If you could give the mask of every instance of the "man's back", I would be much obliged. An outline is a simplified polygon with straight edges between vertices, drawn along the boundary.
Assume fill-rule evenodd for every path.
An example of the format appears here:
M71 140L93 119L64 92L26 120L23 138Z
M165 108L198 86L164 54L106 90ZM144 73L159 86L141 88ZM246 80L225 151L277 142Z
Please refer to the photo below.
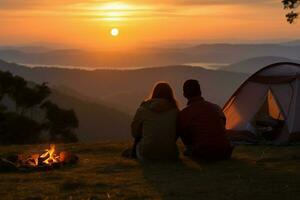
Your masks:
M220 107L216 105L206 101L201 97L196 97L189 100L188 106L180 112L178 126L179 124L179 131L181 138L183 142L186 146L191 146L193 150L193 154L197 156L208 158L212 157L216 157L224 152L232 151L231 146L225 134L225 127L226 119Z

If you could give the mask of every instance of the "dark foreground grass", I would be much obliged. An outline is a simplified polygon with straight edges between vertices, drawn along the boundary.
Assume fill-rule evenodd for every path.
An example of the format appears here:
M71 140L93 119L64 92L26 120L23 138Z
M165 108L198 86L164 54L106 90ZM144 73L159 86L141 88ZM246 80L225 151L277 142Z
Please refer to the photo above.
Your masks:
M202 199L206 200L221 199L236 200L300 199L300 146L282 147L258 146L241 146L236 148L232 160L212 163L196 162L183 158L181 162L170 164L142 164L138 162L121 158L120 154L124 148L128 147L128 143L113 143L88 144L58 145L59 149L71 151L79 155L80 161L77 166L65 168L47 172L21 173L0 173L0 199L45 199L49 200L54 199L136 199ZM0 147L0 156L13 152L37 151L45 148L47 146L10 146L8 147Z

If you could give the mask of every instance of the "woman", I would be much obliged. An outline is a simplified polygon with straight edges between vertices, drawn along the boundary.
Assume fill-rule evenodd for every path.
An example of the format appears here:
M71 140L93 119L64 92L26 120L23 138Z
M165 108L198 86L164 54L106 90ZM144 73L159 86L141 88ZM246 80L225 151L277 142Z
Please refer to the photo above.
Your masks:
M136 147L135 149L138 159L143 160L158 160L163 161L178 160L178 151L176 143L177 138L176 131L176 124L179 111L172 89L168 83L161 82L156 84L151 95L149 99L143 102L138 109L133 120L131 128L132 128L132 135L135 139Z

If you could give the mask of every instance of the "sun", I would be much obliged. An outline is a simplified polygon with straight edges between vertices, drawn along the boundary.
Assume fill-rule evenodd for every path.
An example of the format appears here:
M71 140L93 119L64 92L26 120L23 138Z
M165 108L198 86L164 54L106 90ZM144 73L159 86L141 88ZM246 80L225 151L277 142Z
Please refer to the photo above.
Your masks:
M110 32L113 37L117 37L118 36L120 32L118 28L112 28Z

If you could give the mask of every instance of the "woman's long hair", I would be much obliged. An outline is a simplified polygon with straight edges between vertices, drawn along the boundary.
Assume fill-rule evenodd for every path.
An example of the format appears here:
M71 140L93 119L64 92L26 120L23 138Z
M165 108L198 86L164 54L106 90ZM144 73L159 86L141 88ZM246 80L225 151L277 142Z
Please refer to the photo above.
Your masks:
M160 82L156 83L149 98L147 99L150 99L148 100L157 98L161 99L165 99L169 101L171 103L177 108L178 108L177 100L175 99L174 94L174 93L171 87L168 83L164 82Z

